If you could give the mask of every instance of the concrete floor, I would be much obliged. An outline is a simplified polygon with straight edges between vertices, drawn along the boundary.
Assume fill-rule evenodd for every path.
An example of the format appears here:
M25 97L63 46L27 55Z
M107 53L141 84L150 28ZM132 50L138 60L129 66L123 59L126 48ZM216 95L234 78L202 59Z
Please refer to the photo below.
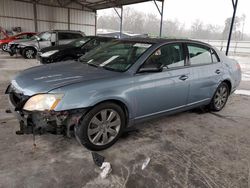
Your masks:
M37 147L33 148L33 140L31 135L18 136L14 133L18 128L18 123L12 114L6 114L4 110L8 108L6 97L4 93L11 77L20 70L37 65L36 60L25 60L19 57L10 57L5 54L0 54L0 171L0 187L6 188L11 187L28 187L32 188L49 187L133 187L210 187L236 187L250 187L250 96L232 94L224 110L218 113L208 113L186 112L152 121L136 126L140 130L124 136L113 147L98 153L106 157L106 161L111 163L113 170L107 179L102 180L99 176L100 170L93 164L91 153L80 145L73 139L68 139L61 136L49 135L36 136ZM250 90L249 70L250 58L242 57L240 60L243 66L244 78L240 87L241 90ZM152 159L149 164L142 172L141 165L148 156Z

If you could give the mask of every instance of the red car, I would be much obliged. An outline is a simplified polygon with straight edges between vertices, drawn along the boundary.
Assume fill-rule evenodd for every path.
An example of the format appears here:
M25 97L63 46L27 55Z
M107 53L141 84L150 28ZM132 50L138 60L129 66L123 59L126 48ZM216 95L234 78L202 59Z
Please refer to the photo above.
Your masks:
M24 32L13 36L9 36L5 38L0 40L0 47L1 47L3 51L7 51L8 47L8 43L15 40L22 39L28 39L32 37L33 35L37 35L36 34L35 32Z

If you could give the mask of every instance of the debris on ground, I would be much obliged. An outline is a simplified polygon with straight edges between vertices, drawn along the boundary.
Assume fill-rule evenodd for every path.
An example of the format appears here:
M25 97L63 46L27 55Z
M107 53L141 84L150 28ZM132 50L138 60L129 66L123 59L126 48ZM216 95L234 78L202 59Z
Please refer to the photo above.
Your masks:
M147 166L149 163L151 159L148 157L147 157L144 162L143 161L142 168L140 169L144 170Z
M99 154L95 152L92 152L92 157L95 164L99 167L101 167L105 159L105 157L104 157Z
M101 167L99 168L103 171L100 173L101 178L104 179L109 175L112 170L111 165L109 162L103 162Z
M5 112L8 113L12 113L10 109L6 109Z
M135 127L129 127L125 129L121 136L121 138L126 138L132 134L134 133L138 133L139 131L140 130Z

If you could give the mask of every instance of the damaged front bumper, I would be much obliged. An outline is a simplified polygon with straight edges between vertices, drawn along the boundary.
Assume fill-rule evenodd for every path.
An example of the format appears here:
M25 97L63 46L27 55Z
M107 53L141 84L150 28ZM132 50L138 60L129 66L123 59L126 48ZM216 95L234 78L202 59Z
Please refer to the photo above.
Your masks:
M15 92L8 87L5 93L9 95L9 104L11 112L13 113L18 120L20 124L20 130L16 132L19 134L43 134L48 133L64 135L71 138L74 134L74 126L78 124L83 115L87 112L87 109L77 109L62 111L26 111L22 108L29 98L29 96L26 96L20 93Z

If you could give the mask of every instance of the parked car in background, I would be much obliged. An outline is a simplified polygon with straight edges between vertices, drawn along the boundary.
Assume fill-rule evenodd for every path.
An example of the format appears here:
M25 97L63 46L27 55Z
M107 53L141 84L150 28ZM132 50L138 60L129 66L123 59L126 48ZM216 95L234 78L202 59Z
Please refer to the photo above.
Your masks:
M0 46L2 50L6 52L7 50L8 52L8 43L13 41L15 40L24 39L28 39L35 35L37 33L33 32L24 32L13 36L9 36L5 38L0 40Z
M82 37L86 35L83 32L79 31L58 30L57 30L51 30L53 31L48 31L42 32L37 35L36 35L28 40L24 40L14 41L10 43L9 44L9 51L10 55L17 54L15 53L19 53L25 58L30 59L35 58L36 55L39 50L43 48L51 46L55 46L69 43L76 39L77 39Z
M209 45L198 41L178 39L154 39L139 38L135 39L125 39L112 41L87 53L79 59L79 62L61 63L35 67L23 71L12 80L6 91L9 96L11 110L18 118L20 122L20 130L18 134L51 132L55 134L64 134L70 136L73 131L77 139L81 144L92 150L102 150L115 143L125 128L139 122L150 118L184 111L201 106L205 106L214 111L220 111L225 105L229 96L239 85L241 78L241 72L239 64L234 60L230 59L216 49Z
M37 55L37 59L43 64L47 64L62 61L71 60L75 60L86 53L87 52L97 47L98 46L108 42L114 39L114 38L109 37L91 36L87 36L75 40L68 44L55 46L47 47L40 50Z

